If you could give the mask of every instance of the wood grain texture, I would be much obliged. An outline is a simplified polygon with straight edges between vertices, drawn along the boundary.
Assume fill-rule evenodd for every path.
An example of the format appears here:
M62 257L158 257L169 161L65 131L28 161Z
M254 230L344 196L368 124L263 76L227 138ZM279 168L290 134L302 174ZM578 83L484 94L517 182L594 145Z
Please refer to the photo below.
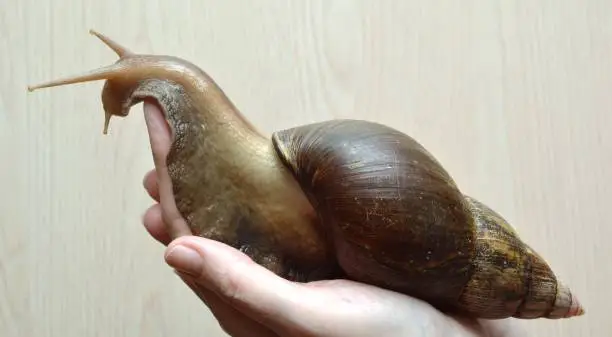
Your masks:
M211 74L252 122L267 132L296 125L338 117L362 118L389 124L415 137L436 155L466 192L488 203L510 220L526 240L540 252L580 297L588 312L585 317L563 321L520 321L532 336L573 336L596 337L612 335L612 323L605 310L612 300L607 283L612 277L612 231L607 214L612 185L612 113L612 26L610 1L472 1L450 2L398 1L169 1L0 0L0 185L4 189L0 199L0 336L223 336L215 320L163 262L163 248L147 236L139 218L151 202L140 185L143 174L153 166L140 105L125 120L113 119L108 136L102 136L103 115L99 97L101 81L28 94L25 85L79 72L116 61L114 54L86 32L93 27L139 52L172 54L191 60Z

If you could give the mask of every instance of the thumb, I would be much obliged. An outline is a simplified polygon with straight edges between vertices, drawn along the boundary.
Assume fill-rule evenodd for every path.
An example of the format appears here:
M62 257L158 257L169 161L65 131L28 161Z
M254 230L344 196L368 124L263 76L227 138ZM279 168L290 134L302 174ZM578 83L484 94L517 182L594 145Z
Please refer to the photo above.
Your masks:
M300 313L300 308L307 300L306 288L282 278L260 265L252 261L248 256L233 248L220 242L194 236L184 236L173 241L166 249L165 260L172 267L184 273L191 275L196 282L214 293L233 307L254 319L270 327L282 329L295 324L304 318L304 312Z

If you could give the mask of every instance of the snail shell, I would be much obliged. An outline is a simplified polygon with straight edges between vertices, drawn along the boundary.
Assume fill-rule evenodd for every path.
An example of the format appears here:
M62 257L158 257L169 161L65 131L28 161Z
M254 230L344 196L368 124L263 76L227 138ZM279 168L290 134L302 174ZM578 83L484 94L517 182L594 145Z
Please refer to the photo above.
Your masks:
M273 133L271 139L261 134L243 117L213 80L195 65L176 57L135 54L99 33L91 31L121 57L116 63L88 73L29 87L33 89L105 79L102 100L106 116L103 130L106 134L111 116L126 117L131 106L144 100L152 100L159 106L170 129L172 145L167 158L156 158L156 166L166 171L170 181L161 181L160 192L166 206L164 210L169 233L173 238L193 234L220 241L239 249L258 263L287 279L302 282L341 277L375 285L422 299L442 310L462 313L481 318L562 318L582 315L584 310L567 286L561 283L545 260L529 247L500 215L479 201L463 194L439 162L417 141L395 129L376 123L354 120L336 120L305 125Z
M350 120L337 120L302 126L274 133L273 140L283 161L292 171L332 237L336 257L341 268L350 278L418 297L446 310L460 310L482 318L504 318L510 316L521 318L554 318L572 314L579 309L579 304L566 287L561 284L545 261L520 239L516 232L501 216L479 201L462 194L451 177L428 151L412 138L390 127L370 122Z

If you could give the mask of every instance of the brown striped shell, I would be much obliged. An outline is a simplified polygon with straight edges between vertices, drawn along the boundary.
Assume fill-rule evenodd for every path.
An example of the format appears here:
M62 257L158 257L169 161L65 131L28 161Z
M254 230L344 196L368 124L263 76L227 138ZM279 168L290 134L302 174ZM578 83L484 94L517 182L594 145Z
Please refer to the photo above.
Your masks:
M354 120L334 120L275 132L273 141L283 162L290 168L319 215L322 224L332 238L335 254L342 269L351 278L421 298L442 309L463 311L482 318L502 318L512 316L522 318L557 318L576 315L581 308L567 288L560 283L547 263L525 243L502 217L477 200L462 194L452 179L433 156L412 138L394 129L380 124Z

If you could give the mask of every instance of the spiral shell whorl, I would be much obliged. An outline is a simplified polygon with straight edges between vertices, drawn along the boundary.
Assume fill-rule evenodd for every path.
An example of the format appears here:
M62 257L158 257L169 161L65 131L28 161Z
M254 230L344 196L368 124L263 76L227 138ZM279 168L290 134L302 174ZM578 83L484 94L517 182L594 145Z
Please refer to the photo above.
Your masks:
M526 319L543 318L562 318L581 314L582 309L570 290L559 281L549 265L541 256L522 240L516 231L497 213L484 204L468 196L464 196L469 204L477 224L476 251L473 262L475 271L459 301L458 307L482 318L495 319L513 317Z
M273 143L281 159L294 175L316 210L321 223L336 254L337 262L349 278L420 298L443 310L464 312L476 317L494 319L511 317L526 318L560 318L582 314L582 309L567 287L560 284L547 262L526 244L504 218L479 201L461 193L450 176L429 152L409 136L384 125L356 120L333 120L276 132L273 136Z
M273 141L281 158L293 173L315 208L335 250L338 263L349 278L410 294L440 305L456 302L471 277L475 228L467 205L452 179L436 160L419 144L407 135L381 124L352 120L334 120L275 132Z

